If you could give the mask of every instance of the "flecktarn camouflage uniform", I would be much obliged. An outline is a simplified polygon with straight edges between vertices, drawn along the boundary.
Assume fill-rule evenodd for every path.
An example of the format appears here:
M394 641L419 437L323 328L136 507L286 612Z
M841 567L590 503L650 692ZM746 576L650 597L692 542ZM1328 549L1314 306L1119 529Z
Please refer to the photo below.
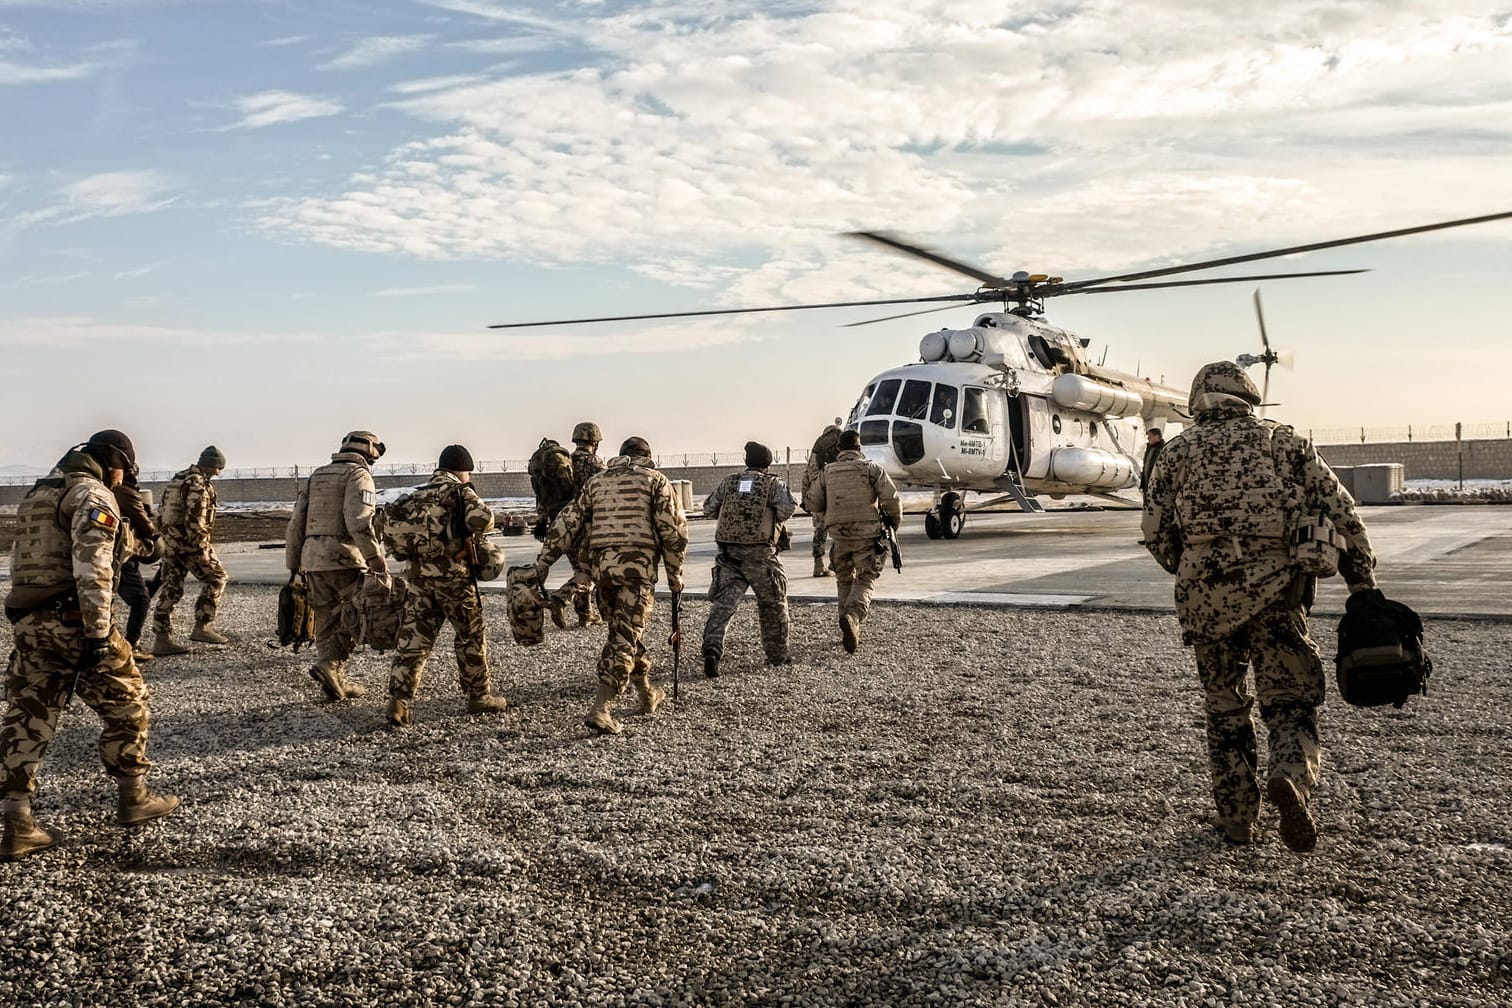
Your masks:
M406 573L409 589L389 681L390 720L403 727L411 723L410 707L420 686L426 664L442 624L449 623L453 630L459 685L473 712L503 708L505 703L485 704L483 699L491 697L486 630L480 596L465 554L465 539L486 534L494 526L494 514L469 483L462 482L453 471L436 470L429 483L412 493L412 510L428 516L427 526L451 532L427 556L410 558Z
M1160 564L1176 576L1175 603L1185 642L1193 644L1206 709L1207 739L1218 825L1232 843L1254 840L1260 804L1257 744L1251 709L1257 696L1269 734L1268 794L1281 807L1283 840L1295 850L1310 849L1317 833L1306 809L1319 776L1320 750L1316 711L1325 693L1321 656L1309 637L1305 610L1312 580L1298 572L1289 550L1290 529L1301 516L1327 514L1346 543L1339 566L1352 591L1374 586L1374 558L1366 531L1347 492L1307 440L1288 427L1257 419L1252 412L1260 397L1249 377L1234 363L1220 362L1199 370L1190 396L1196 424L1168 442L1152 472L1144 503L1143 542ZM1254 692L1245 683L1250 665L1254 670Z
M163 556L160 568L161 583L157 593L153 619L154 633L168 637L171 633L171 612L184 596L186 577L191 574L202 583L194 608L195 627L204 627L213 621L228 580L227 572L215 554L212 543L217 497L209 475L196 464L177 473L165 489L160 517Z
M592 478L579 496L560 513L546 535L535 565L541 576L560 555L586 544L600 612L609 631L597 665L599 688L587 723L597 731L618 732L608 708L631 681L641 696L643 708L653 712L662 692L650 683L651 662L641 638L652 611L659 563L665 565L669 577L680 578L687 546L687 522L665 475L655 469L649 456L621 455L610 460L604 472Z
M836 461L825 467L811 485L804 503L810 512L820 517L831 538L830 563L835 575L842 642L847 651L854 652L860 641L860 628L868 614L875 580L884 570L886 550L879 542L884 520L896 528L902 515L894 482L879 465L866 459L859 450L840 451Z
M723 654L726 629L748 587L756 594L764 653L769 664L784 664L789 661L788 636L787 578L775 547L778 526L793 514L797 506L786 484L778 477L753 468L725 478L704 501L704 517L719 518L715 536L718 549L709 589L710 609L703 632L702 648L706 673L712 674Z

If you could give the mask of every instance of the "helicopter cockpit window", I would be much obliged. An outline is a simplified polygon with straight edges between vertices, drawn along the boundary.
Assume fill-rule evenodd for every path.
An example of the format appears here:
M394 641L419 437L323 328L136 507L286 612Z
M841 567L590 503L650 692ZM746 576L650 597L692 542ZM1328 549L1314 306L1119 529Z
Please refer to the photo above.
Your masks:
M862 445L887 445L889 438L889 421L883 420L870 420L862 422L859 426L858 431Z
M988 420L985 389L968 387L964 390L965 398L962 414L962 428L963 432L986 434L991 433Z
M847 427L855 427L861 419L865 415L876 387L875 384L869 384L858 399L849 415Z
M886 415L892 413L901 383L900 379L890 379L880 382L867 410L867 415L871 416Z
M933 404L930 416L930 423L950 429L954 429L958 411L958 388L952 385L936 384L934 391Z
M908 380L905 384L894 412L898 416L913 420L923 419L928 412L930 401L931 383L926 381Z

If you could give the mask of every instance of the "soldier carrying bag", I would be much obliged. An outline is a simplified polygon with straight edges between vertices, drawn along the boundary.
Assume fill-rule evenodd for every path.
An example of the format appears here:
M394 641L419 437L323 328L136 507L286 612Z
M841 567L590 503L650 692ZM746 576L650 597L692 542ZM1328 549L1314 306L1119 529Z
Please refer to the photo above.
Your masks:
M313 642L315 637L315 617L313 608L309 605L307 588L303 576L297 571L291 573L288 583L280 590L277 609L276 624L278 646L292 646L296 654L302 646Z
M1336 677L1340 695L1349 705L1370 707L1388 704L1400 709L1415 694L1427 694L1427 684L1433 665L1423 646L1423 627L1419 615L1403 603L1387 599L1378 588L1353 592L1346 601L1346 612L1339 623Z
M516 643L525 646L540 644L544 639L544 621L545 593L534 564L509 567L506 583L507 616L512 637Z

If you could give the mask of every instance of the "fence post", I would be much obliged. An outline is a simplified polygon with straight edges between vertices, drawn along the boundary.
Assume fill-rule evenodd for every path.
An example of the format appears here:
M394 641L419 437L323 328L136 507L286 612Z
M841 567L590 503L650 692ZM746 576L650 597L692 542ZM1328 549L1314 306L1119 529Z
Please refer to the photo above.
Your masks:
M1413 437L1412 427L1409 423L1407 430L1407 439L1408 443L1412 443Z
M1363 445L1366 439L1365 430L1362 426L1360 434L1360 441Z
M1456 421L1455 428L1455 434L1457 445L1458 481L1460 491L1464 490L1462 424Z

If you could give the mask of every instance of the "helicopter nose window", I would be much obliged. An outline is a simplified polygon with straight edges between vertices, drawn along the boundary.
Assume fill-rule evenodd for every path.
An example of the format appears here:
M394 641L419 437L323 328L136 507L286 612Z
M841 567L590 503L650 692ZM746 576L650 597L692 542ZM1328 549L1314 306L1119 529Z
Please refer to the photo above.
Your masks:
M862 445L884 445L888 443L889 431L889 422L885 420L869 420L862 422L859 426L858 431Z
M953 385L937 384L934 389L933 403L930 416L931 423L949 429L953 428L957 409L958 388Z
M967 432L985 434L990 433L986 404L986 390L967 387L965 391L965 400L962 416L962 431Z
M907 419L916 420L924 418L929 411L931 383L926 381L908 380L905 384L895 410L896 415Z
M879 383L877 390L867 410L867 415L871 416L886 415L892 413L901 382L899 379L890 379Z

